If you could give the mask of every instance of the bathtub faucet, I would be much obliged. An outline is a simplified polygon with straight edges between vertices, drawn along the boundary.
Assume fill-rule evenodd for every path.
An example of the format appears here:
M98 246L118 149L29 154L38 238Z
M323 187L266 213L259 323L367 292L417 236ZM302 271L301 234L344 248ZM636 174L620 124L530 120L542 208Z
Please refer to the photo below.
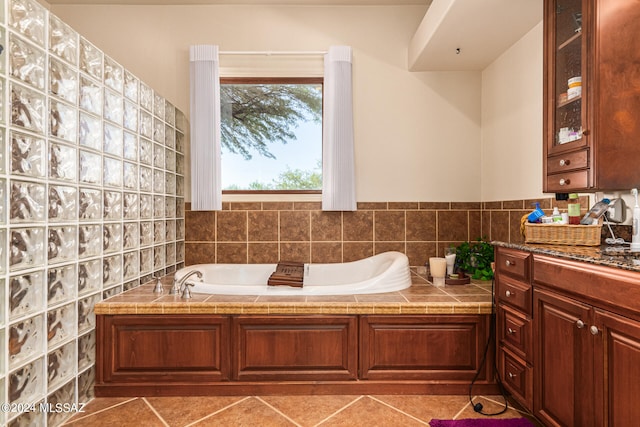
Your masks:
M169 294L173 295L178 294L182 291L182 298L187 299L192 297L188 289L188 286L186 282L188 278L195 274L199 278L197 279L202 279L203 275L199 270L192 270L179 279L174 277L174 282L173 286L170 291Z

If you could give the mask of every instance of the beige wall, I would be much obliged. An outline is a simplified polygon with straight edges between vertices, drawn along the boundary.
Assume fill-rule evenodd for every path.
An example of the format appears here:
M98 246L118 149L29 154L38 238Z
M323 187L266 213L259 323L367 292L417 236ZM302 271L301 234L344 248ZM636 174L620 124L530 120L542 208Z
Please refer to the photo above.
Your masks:
M533 199L542 196L542 94L543 26L541 22L482 72L482 156L481 201L509 200L522 198Z
M326 50L330 45L343 44L354 48L354 113L356 148L357 197L359 201L478 201L480 193L480 110L481 73L477 72L410 73L407 69L407 46L425 12L421 6L128 6L53 5L51 11L188 114L189 98L188 47L193 44L218 44L222 50Z

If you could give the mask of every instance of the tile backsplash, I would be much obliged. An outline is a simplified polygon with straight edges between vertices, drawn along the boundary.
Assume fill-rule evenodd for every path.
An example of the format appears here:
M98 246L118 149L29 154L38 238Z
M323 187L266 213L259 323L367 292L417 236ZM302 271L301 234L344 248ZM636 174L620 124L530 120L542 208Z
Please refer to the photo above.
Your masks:
M93 395L96 342L94 304L102 299L139 285L155 274L170 273L184 264L184 152L188 124L185 114L34 0L1 0L0 31L0 127L0 351L0 402L12 404L68 404L87 402ZM1 412L0 425L58 425L70 414L49 412Z

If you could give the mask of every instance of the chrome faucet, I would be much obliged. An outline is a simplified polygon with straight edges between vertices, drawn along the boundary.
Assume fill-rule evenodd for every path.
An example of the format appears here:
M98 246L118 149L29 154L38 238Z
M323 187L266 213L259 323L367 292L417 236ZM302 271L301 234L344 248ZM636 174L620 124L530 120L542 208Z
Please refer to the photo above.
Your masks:
M191 296L186 283L187 279L193 275L197 275L198 279L202 279L203 275L199 270L192 270L184 275L182 278L178 279L179 278L174 278L174 283L169 293L171 295L180 294L178 293L182 292L182 298L186 299L191 298Z

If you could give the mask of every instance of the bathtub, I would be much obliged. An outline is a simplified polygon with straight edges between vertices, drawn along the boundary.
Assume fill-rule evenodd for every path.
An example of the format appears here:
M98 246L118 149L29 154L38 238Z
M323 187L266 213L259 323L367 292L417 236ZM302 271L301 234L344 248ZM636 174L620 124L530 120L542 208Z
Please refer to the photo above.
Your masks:
M267 280L276 268L276 264L203 264L188 266L177 271L175 277L179 279L192 270L199 270L203 275L201 283L194 275L186 281L193 284L192 293L231 295L335 295L370 294L398 291L412 286L408 258L401 252L386 252L360 260L346 263L304 264L303 288L285 286L267 286Z

